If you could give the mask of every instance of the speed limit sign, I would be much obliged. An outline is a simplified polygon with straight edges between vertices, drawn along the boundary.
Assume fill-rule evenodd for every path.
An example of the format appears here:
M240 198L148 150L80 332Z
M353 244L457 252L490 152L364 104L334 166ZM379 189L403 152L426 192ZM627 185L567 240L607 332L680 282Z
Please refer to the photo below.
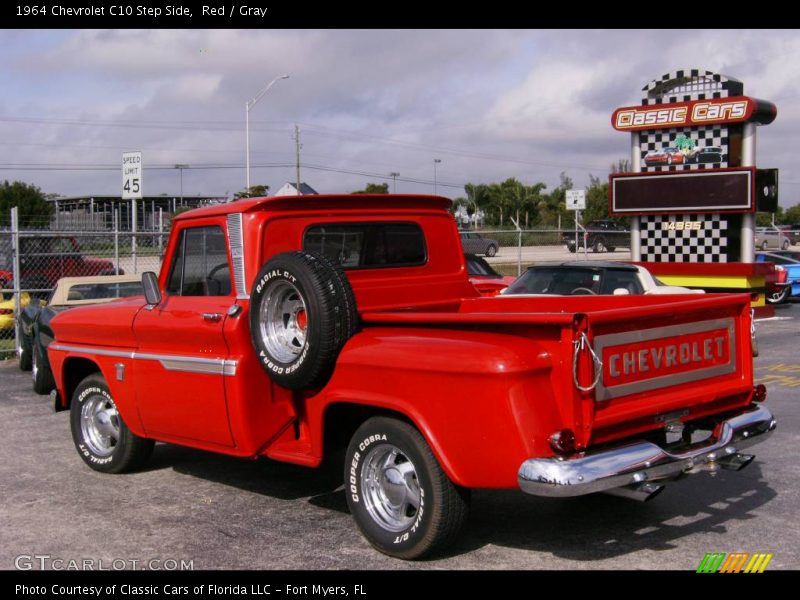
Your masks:
M143 199L142 184L142 154L139 150L138 152L129 152L123 153L122 168L122 199Z

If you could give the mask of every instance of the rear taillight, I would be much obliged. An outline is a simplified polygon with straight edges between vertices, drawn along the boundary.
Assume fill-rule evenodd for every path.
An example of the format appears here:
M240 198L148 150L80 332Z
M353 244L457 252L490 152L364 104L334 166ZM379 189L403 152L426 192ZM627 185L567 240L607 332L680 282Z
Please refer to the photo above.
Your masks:
M757 402L763 402L766 400L767 392L765 385L761 384L757 384L753 390L753 400Z
M576 443L575 433L570 429L564 429L551 435L549 441L551 448L556 452L562 454L569 454L575 451Z
M777 274L777 283L786 283L788 276L788 271L783 267L777 264L775 267Z
M0 315L12 315L13 313L13 309L8 309L2 308L4 309L0 309Z

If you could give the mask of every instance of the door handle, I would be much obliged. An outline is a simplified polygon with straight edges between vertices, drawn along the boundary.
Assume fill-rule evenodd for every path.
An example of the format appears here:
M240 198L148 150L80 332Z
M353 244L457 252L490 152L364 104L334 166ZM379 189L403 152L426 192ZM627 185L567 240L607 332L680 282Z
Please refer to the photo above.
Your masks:
M204 321L211 322L219 322L222 318L222 314L218 313L203 313L202 317Z

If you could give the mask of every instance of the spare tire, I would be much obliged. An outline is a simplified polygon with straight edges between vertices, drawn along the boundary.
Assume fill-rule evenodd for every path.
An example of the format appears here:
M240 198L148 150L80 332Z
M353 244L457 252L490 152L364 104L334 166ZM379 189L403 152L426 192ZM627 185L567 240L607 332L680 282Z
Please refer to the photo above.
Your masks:
M263 368L277 385L294 390L310 389L322 387L331 376L340 350L357 329L358 321L354 294L345 274L340 267L323 255L311 252L296 251L279 254L264 264L257 276L250 297L250 326L252 342Z

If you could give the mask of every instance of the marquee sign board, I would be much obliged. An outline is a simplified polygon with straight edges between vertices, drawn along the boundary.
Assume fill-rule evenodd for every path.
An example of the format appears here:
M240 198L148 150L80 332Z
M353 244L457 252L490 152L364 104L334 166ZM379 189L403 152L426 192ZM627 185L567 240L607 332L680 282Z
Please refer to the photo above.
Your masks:
M613 174L609 176L610 214L614 216L653 214L743 212L756 211L755 168L709 170L697 172L673 172L638 174Z

